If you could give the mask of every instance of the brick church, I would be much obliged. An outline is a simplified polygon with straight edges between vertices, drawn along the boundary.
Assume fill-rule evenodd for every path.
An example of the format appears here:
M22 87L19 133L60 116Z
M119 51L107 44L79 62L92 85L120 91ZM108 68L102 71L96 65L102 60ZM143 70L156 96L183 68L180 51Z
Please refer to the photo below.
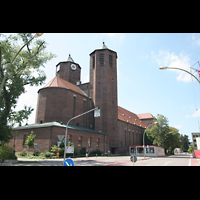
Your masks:
M15 145L15 151L20 152L24 150L29 151L24 142L32 130L36 136L34 141L38 144L38 150L42 152L46 150L50 151L52 146L56 144L58 140L58 135L65 135L66 125L68 120L93 108L100 107L100 117L94 117L94 112L89 113L73 120L68 127L68 139L78 148L86 147L90 152L99 148L104 154L109 151L113 154L127 154L129 150L129 145L142 145L142 137L146 127L153 122L153 117L150 113L142 114L136 114L123 108L118 105L117 82L117 53L109 48L103 43L101 47L90 53L90 82L82 84L80 79L81 71L81 66L72 59L71 54L66 61L57 64L55 77L51 81L38 91L38 97L35 124L33 124L17 127L13 129L14 137L9 143L10 146ZM31 152L35 148L30 148Z

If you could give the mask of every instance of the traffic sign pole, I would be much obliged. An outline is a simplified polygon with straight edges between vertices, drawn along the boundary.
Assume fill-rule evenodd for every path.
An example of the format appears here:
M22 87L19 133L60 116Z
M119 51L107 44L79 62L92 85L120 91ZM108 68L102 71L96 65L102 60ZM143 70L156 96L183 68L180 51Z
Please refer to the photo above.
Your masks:
M79 115L72 118L67 122L66 129L65 137L64 146L64 154L63 167L65 162L66 156L66 150L67 136L67 131L69 122L79 117L91 112L100 108L97 107L95 108L90 110L84 113Z

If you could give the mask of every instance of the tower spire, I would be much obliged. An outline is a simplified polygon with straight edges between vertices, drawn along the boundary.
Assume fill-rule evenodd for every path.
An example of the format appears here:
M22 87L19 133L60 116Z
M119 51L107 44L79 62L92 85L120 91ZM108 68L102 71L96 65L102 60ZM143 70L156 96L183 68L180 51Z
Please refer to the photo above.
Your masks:
M100 49L108 49L108 48L105 44L105 42L103 42L102 47L101 45Z
M69 61L70 62L74 62L75 63L70 54L69 55L67 59L67 63Z

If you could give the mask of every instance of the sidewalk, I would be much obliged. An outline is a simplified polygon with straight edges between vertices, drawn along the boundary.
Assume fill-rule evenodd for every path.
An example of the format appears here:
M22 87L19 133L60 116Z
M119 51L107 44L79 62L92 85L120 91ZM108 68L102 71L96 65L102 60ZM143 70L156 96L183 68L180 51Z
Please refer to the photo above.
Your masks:
M110 157L101 156L97 157L91 157L85 158L87 157L72 158L73 161L75 166L115 166L125 164L132 163L130 160L130 156L116 156ZM63 157L62 159L34 159L22 158L18 158L18 161L35 161L39 163L18 163L12 166L62 166L63 161ZM137 162L144 160L144 157L137 157ZM155 158L153 157L146 157L145 160Z
M192 158L191 159L191 165L189 166L200 166L200 159Z

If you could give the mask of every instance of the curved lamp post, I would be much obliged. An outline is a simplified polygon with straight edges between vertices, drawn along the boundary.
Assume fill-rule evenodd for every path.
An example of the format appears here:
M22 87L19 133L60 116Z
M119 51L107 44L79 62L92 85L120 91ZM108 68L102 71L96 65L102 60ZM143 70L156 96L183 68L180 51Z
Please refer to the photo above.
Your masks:
M199 83L200 85L200 82L197 77L188 71L180 68L178 68L163 66L165 67L162 67L158 68L162 70L167 69L174 69L183 71L189 74L195 78Z
M9 66L10 68L11 65L22 50L25 46L31 42L34 38L37 38L43 35L43 33L36 33L28 42L24 44L16 54L10 63ZM0 95L1 97L1 93L3 88L5 84L6 76L7 78L7 72L4 76L4 77L1 83L0 90Z
M159 122L155 122L151 124L145 129L143 136L143 142L144 156L144 160L145 158L145 135L146 129L153 125L158 123Z

